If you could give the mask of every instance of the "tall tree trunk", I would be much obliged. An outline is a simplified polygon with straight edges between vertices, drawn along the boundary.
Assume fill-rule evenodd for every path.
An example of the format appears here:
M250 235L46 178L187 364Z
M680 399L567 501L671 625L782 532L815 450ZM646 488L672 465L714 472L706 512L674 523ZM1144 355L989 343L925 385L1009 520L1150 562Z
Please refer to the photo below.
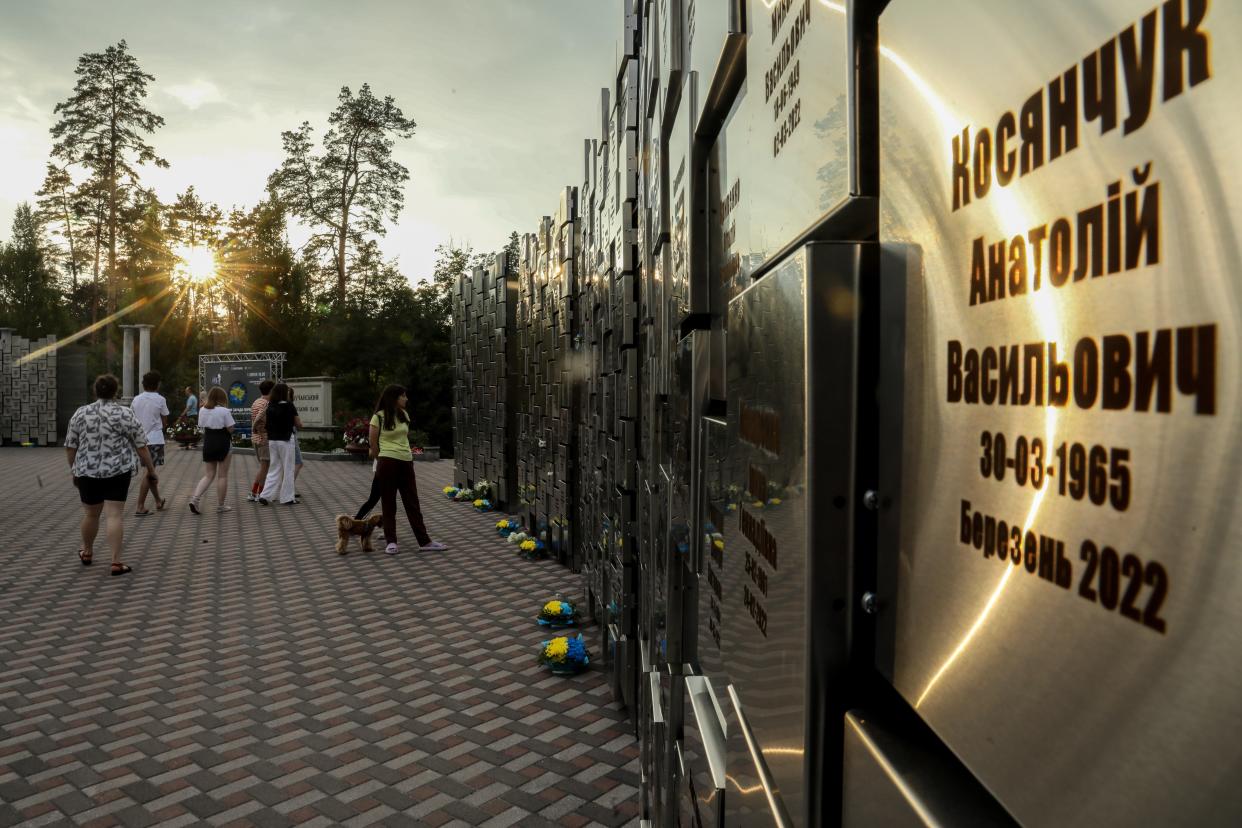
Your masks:
M112 74L112 102L109 129L109 153L107 169L108 173L109 195L108 215L109 247L107 279L108 289L106 316L111 316L116 310L116 242L118 173L117 168L118 145L117 128L116 76ZM115 355L115 344L112 336L106 336L106 366L112 371Z
M73 292L76 297L78 286L78 274L73 231L68 193L66 188L62 186L62 205L66 230L65 233L69 248L70 264Z
M100 289L100 260L102 249L102 213L97 203L95 214L94 250L93 265L93 281L94 287L91 298L91 322L92 326L91 339L92 345L97 343L98 329L94 327L98 321L98 316Z
M346 263L345 259L348 228L349 207L347 203L342 210L341 225L338 238L337 253L338 304L341 308L345 308L346 298Z

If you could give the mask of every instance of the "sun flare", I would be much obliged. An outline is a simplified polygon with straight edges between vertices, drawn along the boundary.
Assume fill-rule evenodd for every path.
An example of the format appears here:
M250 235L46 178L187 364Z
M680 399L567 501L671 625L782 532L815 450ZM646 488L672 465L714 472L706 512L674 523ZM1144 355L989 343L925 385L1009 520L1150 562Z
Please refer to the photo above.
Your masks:
M203 284L212 279L216 274L216 265L215 254L210 248L184 245L180 245L172 249L173 254L179 259L174 272L186 280L198 284Z

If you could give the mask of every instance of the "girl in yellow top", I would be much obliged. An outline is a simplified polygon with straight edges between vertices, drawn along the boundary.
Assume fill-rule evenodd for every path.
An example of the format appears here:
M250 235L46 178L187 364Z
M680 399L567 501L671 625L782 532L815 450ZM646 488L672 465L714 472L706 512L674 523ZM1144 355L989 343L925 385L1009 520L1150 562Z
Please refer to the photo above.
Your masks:
M396 497L399 492L406 514L421 551L442 551L448 547L431 539L426 529L420 507L408 438L410 420L406 410L408 399L405 387L390 384L383 391L376 405L376 412L371 420L369 433L370 457L377 460L375 479L381 490L382 523L386 544L386 554L397 554L395 519Z

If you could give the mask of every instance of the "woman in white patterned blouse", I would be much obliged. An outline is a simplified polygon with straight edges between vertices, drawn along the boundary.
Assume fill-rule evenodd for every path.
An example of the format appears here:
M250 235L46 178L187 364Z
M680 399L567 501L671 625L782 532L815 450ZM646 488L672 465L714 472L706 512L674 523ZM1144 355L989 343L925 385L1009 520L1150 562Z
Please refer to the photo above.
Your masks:
M123 575L133 570L122 562L124 506L132 474L137 470L139 459L148 471L148 479L154 483L158 478L149 452L143 427L130 407L121 404L115 399L119 384L115 376L105 373L96 379L94 387L97 400L78 409L70 420L64 442L74 484L78 489L84 512L81 527L82 547L78 553L83 566L92 564L93 545L98 533L101 512L107 513L107 535L112 554L111 576Z

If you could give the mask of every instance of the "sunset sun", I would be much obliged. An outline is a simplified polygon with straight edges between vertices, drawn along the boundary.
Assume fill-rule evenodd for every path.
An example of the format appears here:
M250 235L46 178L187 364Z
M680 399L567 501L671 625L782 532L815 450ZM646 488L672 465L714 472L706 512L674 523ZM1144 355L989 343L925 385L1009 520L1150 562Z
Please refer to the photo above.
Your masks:
M216 276L216 265L215 254L210 248L197 246L179 245L171 250L179 261L174 269L175 273L188 281L201 285Z

